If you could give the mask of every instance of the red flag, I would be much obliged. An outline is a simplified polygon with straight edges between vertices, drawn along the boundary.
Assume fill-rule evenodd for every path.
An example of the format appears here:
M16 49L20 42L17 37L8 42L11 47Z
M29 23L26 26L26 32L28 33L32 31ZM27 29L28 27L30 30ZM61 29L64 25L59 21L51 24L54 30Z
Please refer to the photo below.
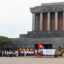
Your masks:
M39 43L38 42L38 47L41 49L45 49L45 47Z

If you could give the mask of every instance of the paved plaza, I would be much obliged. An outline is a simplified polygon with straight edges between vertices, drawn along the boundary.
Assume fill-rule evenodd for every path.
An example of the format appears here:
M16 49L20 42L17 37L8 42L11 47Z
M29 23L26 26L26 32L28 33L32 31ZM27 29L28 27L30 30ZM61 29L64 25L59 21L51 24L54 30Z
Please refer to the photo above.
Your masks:
M64 57L60 57L56 58L52 57L53 58L48 57L44 58L40 58L30 57L0 57L0 64L64 64Z

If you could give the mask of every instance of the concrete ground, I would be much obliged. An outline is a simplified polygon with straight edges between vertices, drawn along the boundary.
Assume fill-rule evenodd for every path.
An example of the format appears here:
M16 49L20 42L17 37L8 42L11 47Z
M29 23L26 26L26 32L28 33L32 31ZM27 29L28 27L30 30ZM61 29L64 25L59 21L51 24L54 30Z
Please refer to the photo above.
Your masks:
M0 64L64 64L64 57L60 57L56 58L52 57L43 57L45 58L41 57L43 58L30 57L0 57Z

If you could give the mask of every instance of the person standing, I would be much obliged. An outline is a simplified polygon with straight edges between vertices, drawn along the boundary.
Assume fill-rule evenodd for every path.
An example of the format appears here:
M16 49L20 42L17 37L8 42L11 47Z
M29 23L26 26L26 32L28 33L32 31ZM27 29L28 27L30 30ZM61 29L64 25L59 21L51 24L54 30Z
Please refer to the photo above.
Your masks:
M18 57L18 50L15 50L14 55L14 56Z

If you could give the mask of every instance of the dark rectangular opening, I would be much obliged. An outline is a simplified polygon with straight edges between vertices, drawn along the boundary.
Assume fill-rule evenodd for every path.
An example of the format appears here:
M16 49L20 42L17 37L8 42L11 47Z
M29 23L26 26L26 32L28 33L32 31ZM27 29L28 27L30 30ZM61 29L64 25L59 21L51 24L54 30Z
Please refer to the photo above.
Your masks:
M45 48L46 49L52 49L52 44L42 44ZM38 44L35 44L35 49L38 49Z

